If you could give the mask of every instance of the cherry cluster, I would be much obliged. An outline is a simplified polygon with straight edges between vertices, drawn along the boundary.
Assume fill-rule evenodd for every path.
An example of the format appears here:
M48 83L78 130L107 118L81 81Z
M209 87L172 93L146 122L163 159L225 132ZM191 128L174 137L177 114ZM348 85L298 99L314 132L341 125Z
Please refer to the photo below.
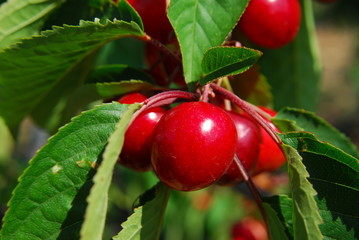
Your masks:
M208 102L200 101L183 102L168 110L161 107L154 107L144 110L135 118L126 131L124 145L119 158L120 163L136 171L145 171L153 169L160 180L173 189L184 191L200 190L214 183L222 185L230 185L243 181L243 177L234 160L235 155L239 158L246 170L251 174L256 174L266 171L275 171L285 162L285 157L276 143L262 127L257 124L245 113L239 113L232 111L227 111L220 107ZM146 101L146 97L139 93L131 93L117 100L123 104L127 104ZM277 114L272 110L261 106L262 110L273 116ZM275 129L274 124L267 122Z

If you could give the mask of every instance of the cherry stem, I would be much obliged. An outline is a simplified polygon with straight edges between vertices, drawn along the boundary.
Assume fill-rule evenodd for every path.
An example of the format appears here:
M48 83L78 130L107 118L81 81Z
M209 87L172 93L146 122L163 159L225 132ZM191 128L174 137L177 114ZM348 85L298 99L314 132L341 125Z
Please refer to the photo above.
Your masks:
M176 90L172 90L174 91L167 91L160 93L157 94L145 100L142 107L134 113L130 122L130 123L140 114L144 111L150 108L157 107L170 104L172 103L179 98L189 100L195 100L199 98L196 94L184 91Z
M210 92L210 90L211 90L209 85L205 85L203 89L202 99L200 99L204 102L208 102L208 96Z
M143 38L144 40L157 47L159 51L160 51L166 55L167 56L169 56L173 58L182 66L182 60L171 51L163 44L159 41L153 38L146 34Z
M269 227L268 221L267 220L267 216L263 207L262 202L261 196L255 185L252 180L242 163L240 159L238 157L236 153L233 159L239 170L243 178L253 197L254 201L255 201L265 223L268 231Z
M281 142L280 138L277 136L276 132L270 124L265 120L262 118L267 118L267 115L265 114L256 107L255 107L251 104L239 98L238 96L231 92L215 84L211 83L210 82L210 86L214 91L214 92L229 100L244 111L260 125L269 134L279 147L281 149L282 149Z

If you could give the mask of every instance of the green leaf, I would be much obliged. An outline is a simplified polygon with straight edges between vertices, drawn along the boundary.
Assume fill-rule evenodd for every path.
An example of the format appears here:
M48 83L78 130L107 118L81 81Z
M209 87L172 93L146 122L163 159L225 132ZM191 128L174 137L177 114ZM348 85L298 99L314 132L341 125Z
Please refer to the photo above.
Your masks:
M203 72L201 68L201 64L204 54L209 48L218 46L222 44L229 33L233 29L250 0L237 1L239 0L191 0L185 1L175 0L171 0L168 10L168 16L177 36L180 45L183 61L184 74L186 82L193 86L199 80Z
M358 239L359 235L359 211L356 199L359 199L359 183L358 179L359 173L359 161L341 150L325 142L320 142L313 134L302 132L296 133L291 133L281 136L283 142L297 149L309 174L308 178L317 193L315 199L320 210L320 213L324 223L320 225L320 229L325 239Z
M272 239L288 240L288 238L285 232L285 229L282 223L277 215L276 211L273 210L269 204L265 203L263 203L263 207L266 213L267 219L269 226L269 233Z
M93 83L114 82L118 82L122 80L134 80L132 79L142 80L147 82L154 83L153 82L150 76L144 72L130 66L122 64L112 64L108 65L104 65L96 67L89 75L87 80L86 83Z
M134 213L128 218L126 222L122 223L123 230L119 234L112 239L117 240L158 240L162 229L162 225L165 211L170 193L170 189L161 183L158 183L156 186L147 192L143 195L148 199L140 199L141 206L135 208Z
M35 34L39 32L40 29L44 23L47 16L56 8L63 3L63 0L44 0L40 1L26 0L9 0L0 6L0 49L7 47L17 42L22 38L28 37Z
M272 105L273 100L273 96L271 92L271 88L266 78L261 74L260 74L255 86L253 90L250 94L246 100L251 103L255 105L267 106Z
M283 131L293 131L298 130L294 128L299 127L303 130L314 133L319 140L327 142L341 149L347 153L357 158L359 157L359 155L356 147L346 136L331 125L323 119L315 115L314 113L303 110L291 108L285 108L279 112L276 116L277 119L284 119L282 121L291 121L297 127L294 127L289 124L286 125L290 127L286 129L280 129Z
M28 114L41 104L42 111L37 110L35 114L41 116L51 111L51 104L44 104L48 102L53 103L71 93L83 83L86 76L91 67L86 65L92 63L97 50L108 42L117 39L127 36L142 36L143 34L136 23L130 23L114 20L113 22L109 21L103 25L97 21L93 22L82 21L79 26L72 26L54 27L54 30L42 32L41 36L36 36L31 39L25 40L20 44L10 49L0 52L0 114L5 120L10 127L14 127Z
M144 28L141 17L139 15L129 3L125 0L120 0L118 4L118 9L117 7L119 18L120 19L127 22L135 22L140 26L141 30L144 30Z
M96 86L99 95L103 97L112 97L124 94L131 92L144 90L155 89L159 89L161 88L157 88L153 85L147 82L136 80L132 80L128 81L115 82L107 83L97 83Z
M100 105L92 110L88 111L73 119L71 123L60 129L37 154L30 162L30 166L24 171L9 203L9 208L3 220L3 226L0 234L3 239L41 240L48 239L78 239L79 230L81 226L86 205L86 198L92 185L92 179L98 159L115 127L120 118L126 114L129 105L122 105L118 103Z
M122 115L121 120L116 124L116 129L110 137L107 146L103 155L103 159L100 166L93 179L94 185L87 200L88 204L86 211L84 222L81 229L81 239L86 240L95 240L102 239L107 211L108 197L108 193L114 168L120 154L123 145L125 132L133 114L139 106L139 104L135 104L130 106L126 112Z
M9 161L12 155L14 148L14 140L12 137L10 132L3 119L0 116L0 134L1 138L0 151L0 165L4 164L3 163L3 161Z
M200 82L203 85L210 81L218 78L241 73L247 70L258 60L261 55L261 52L252 49L241 47L243 48L231 47L216 47L212 48L205 52L202 62L202 68L204 76L202 78Z
M295 40L290 44L282 48L274 50L263 51L263 56L260 61L261 69L271 85L274 97L274 106L278 109L287 106L302 108L314 111L318 102L319 90L319 83L321 67L320 65L313 15L312 4L312 0L304 0L299 2L301 2L303 15L300 30Z
M286 195L278 195L274 196L265 198L264 199L265 204L269 204L271 208L275 211L280 221L282 226L285 226L285 232L288 239L293 239L293 223L292 219L293 207L293 200ZM272 239L281 239L279 238L273 238L272 236Z
M287 145L283 145L283 148L286 153L289 164L288 166L290 181L291 191L293 202L293 219L294 239L299 239L303 240L307 239L313 240L317 239L319 240L323 239L323 237L318 226L322 221L317 205L315 201L314 196L316 193L311 184L308 180L309 175L304 165L301 160L301 158L297 151L294 148Z

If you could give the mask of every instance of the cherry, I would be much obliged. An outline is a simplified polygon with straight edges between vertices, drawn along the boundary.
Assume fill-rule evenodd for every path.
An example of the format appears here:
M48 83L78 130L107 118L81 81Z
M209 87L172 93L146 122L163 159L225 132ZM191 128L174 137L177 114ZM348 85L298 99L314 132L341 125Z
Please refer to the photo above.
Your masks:
M177 190L186 191L198 190L206 187L210 185L220 178L230 165L236 151L237 133L233 122L229 115L224 110L209 103L203 102L187 102L179 105L173 108L163 115L156 127L152 151L152 164L155 172L161 181L170 187Z
M237 149L236 153L238 157L241 161L247 171L251 172L253 170L257 163L260 146L261 140L261 134L259 126L246 117L232 112L228 112L233 121L236 127L238 136L237 143ZM225 185L237 183L243 181L243 177L236 164L233 161L232 163L226 172L221 178L218 182L221 185Z
M146 171L151 169L151 151L154 131L157 123L162 116L165 112L164 108L156 107L144 111L134 120L128 128L125 134L124 144L120 155L119 162L125 166L132 169L136 171ZM142 102L147 99L145 96L139 93L133 93L124 96L117 101L124 104L131 104L137 102Z
M239 222L236 223L232 228L232 240L267 240L268 238L266 229L263 223L256 219L248 217Z
M261 127L262 144L260 146L260 150L258 158L258 161L253 174L257 174L264 171L274 171L278 169L285 163L286 159L281 149L280 148L267 132ZM273 117L277 114L274 110L261 106L259 108L266 112ZM270 122L269 123L278 133L279 131L275 126L275 125Z
M298 33L301 19L301 8L298 0L251 0L248 5L238 24L239 28L248 39L259 46L267 48L278 48L283 46L292 41Z
M141 17L144 25L145 31L148 34L152 37L154 37L161 41L167 41L171 34L173 29L166 14L167 7L166 0L128 0L128 1L138 13Z

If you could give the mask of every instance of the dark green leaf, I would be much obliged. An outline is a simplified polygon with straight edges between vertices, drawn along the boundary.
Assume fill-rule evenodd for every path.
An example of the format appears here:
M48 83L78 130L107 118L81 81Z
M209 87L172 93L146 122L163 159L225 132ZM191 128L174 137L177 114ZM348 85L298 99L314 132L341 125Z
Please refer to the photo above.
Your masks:
M246 100L251 103L255 105L267 106L271 106L273 102L273 96L271 92L271 88L266 78L261 74L260 73L258 81L256 83L255 87Z
M270 204L270 205L276 212L279 219L281 223L285 228L286 235L288 239L293 239L293 222L292 218L293 210L293 201L288 196L284 195L276 195L278 196L267 197L269 198L264 198L265 203ZM275 239L277 238L272 238Z
M119 234L112 239L117 240L132 240L136 239L147 240L158 240L162 229L162 225L165 211L170 193L170 189L161 183L158 183L155 187L151 189L143 196L147 199L139 201L145 204L141 206L137 207L132 215L128 218L126 222L122 223L123 230Z
M287 106L302 108L309 110L315 110L318 101L319 91L320 66L318 50L314 25L312 6L312 0L302 0L301 3L303 11L302 21L300 30L295 40L290 44L282 48L274 50L263 51L263 56L260 61L261 69L271 85L274 97L274 106L278 109Z
M324 223L320 225L320 229L325 239L358 239L359 235L359 210L356 199L359 199L359 183L358 179L359 173L359 164L358 160L349 155L337 148L325 142L320 142L313 134L302 132L291 133L281 136L283 142L297 149L301 156L309 174L308 178L317 193L316 198L317 204L320 209L320 213Z
M237 1L239 0L191 0L185 1L175 0L171 0L168 10L168 16L173 26L180 44L183 60L184 75L187 83L194 85L200 78L203 72L201 68L201 64L204 54L209 48L221 45L231 30L233 29L247 5L249 0Z
M160 89L149 83L137 80L131 80L129 81L114 82L108 83L97 83L96 86L99 95L103 97L112 97L124 94L131 92L138 91L154 89Z
M120 154L123 145L125 132L128 125L130 123L131 117L135 111L140 106L135 104L129 107L127 111L122 116L120 121L116 125L116 129L110 137L103 155L103 159L93 179L94 185L91 190L89 197L87 198L88 206L86 210L84 222L81 229L81 240L95 240L102 239L105 224L108 201L108 193L112 178L114 168Z
M210 81L218 78L241 73L249 69L258 59L262 55L259 51L247 48L227 47L216 47L212 48L205 52L202 62L202 69L204 75L201 80L201 84L203 85Z
M116 1L108 0L66 0L58 9L52 14L47 19L43 28L44 30L51 29L53 25L62 25L65 23L69 25L77 25L80 19L81 20L91 21L95 18L99 18L101 23L105 23L109 19L113 19L122 20L128 22L135 21L143 30L141 20L139 16L125 0Z
M126 0L120 0L118 4L118 8L117 9L119 14L119 19L127 22L131 22L133 21L137 23L139 27L143 30L144 29L142 21L139 15L133 8ZM111 16L111 18L114 17L116 16Z
M269 204L265 203L263 203L263 208L265 209L267 220L269 227L269 234L271 237L271 239L277 239L284 240L288 240L283 224L279 218L279 217L276 212Z
M60 0L45 0L41 1L25 0L9 0L0 6L0 49L7 47L17 42L22 38L28 37L37 33L38 33L48 15L64 1Z
M153 82L150 76L142 71L139 70L135 68L133 68L123 64L113 64L109 65L104 65L96 67L92 72L90 72L89 76L86 82L87 83L94 83L115 82L119 82L123 80L142 80L147 82L154 83Z
M291 196L293 200L293 227L294 239L309 240L322 240L322 235L318 226L322 221L317 205L315 201L314 196L316 193L311 184L308 180L309 175L304 164L301 162L301 157L296 150L292 147L287 145L283 145L283 150L285 151L288 161L288 166L290 181L291 192Z
M88 22L82 21L79 26L74 26L54 27L54 30L42 32L41 36L33 37L32 39L24 40L22 44L17 45L13 48L0 52L0 114L5 120L10 127L14 127L39 104L47 100L55 101L56 97L62 98L75 90L78 86L82 84L89 69L88 65L84 71L81 67L92 61L97 50L108 42L126 36L142 36L142 32L139 28L137 24L124 22L115 20L114 22L108 21L105 26L97 22ZM50 108L43 108L42 113L50 112ZM52 93L57 93L54 96L48 95ZM75 81L69 82L72 78ZM79 79L74 79L75 75Z
M294 131L299 129L293 129L293 123L302 130L314 133L319 140L327 142L341 149L347 153L357 158L359 155L356 146L342 133L336 129L324 120L320 118L313 113L304 110L289 108L285 108L277 114L276 118L280 119L284 119L284 121L291 121L292 124L288 123L287 125L287 129L280 129L283 131Z
M127 111L128 106L117 103L103 105L84 113L73 119L71 123L62 128L37 154L30 162L29 166L20 178L19 183L14 192L4 219L3 227L0 234L3 239L39 240L50 239L78 239L79 229L82 223L86 206L86 198L92 185L91 181L99 156L103 150L118 121Z

